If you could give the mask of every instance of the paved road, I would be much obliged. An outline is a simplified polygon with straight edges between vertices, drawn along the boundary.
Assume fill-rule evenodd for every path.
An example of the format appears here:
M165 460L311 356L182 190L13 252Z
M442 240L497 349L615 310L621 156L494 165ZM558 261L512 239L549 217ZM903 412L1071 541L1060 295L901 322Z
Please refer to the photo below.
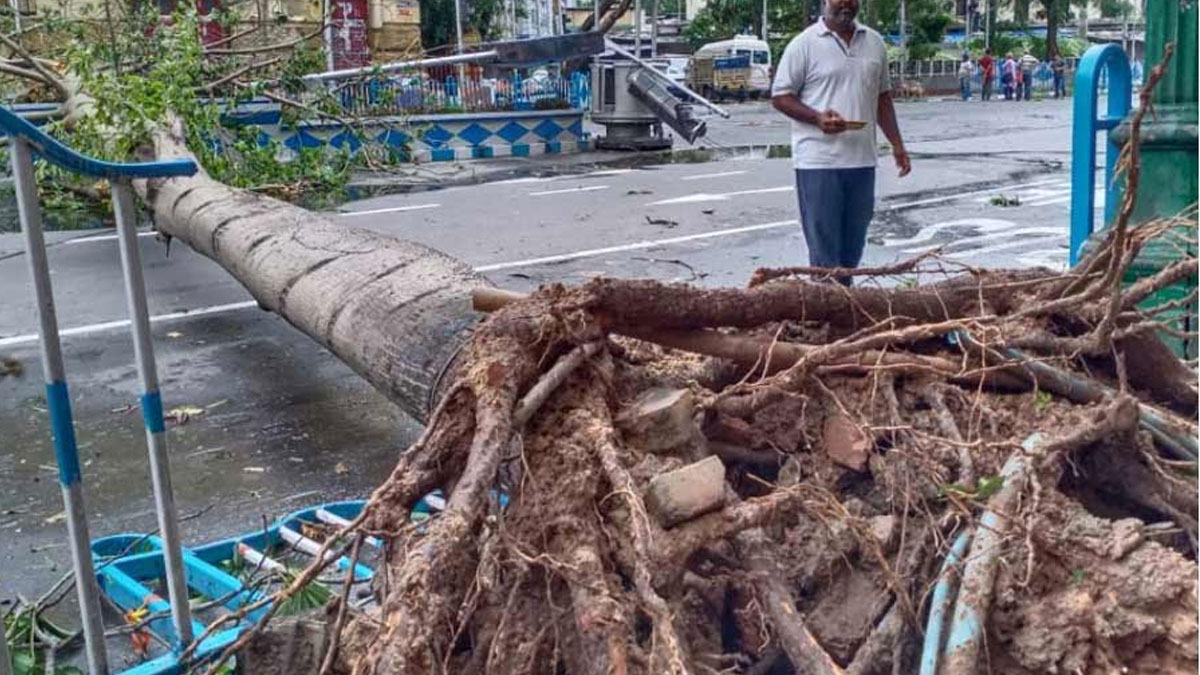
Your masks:
M708 151L677 153L678 164L638 157L507 160L508 180L382 197L347 204L334 216L343 222L427 243L465 260L503 287L525 290L547 281L577 282L598 275L650 277L709 285L743 284L755 267L803 263L806 252L798 229L790 160L773 157L788 140L787 125L764 104L736 106L732 121L713 121ZM166 408L191 405L205 411L168 431L181 514L210 508L204 517L184 523L189 542L256 528L260 519L311 503L368 493L419 429L345 367L274 315L257 310L246 292L214 264L177 245L169 253L150 235L141 238ZM970 265L1064 266L1066 254L1070 104L925 102L901 104L899 112L914 158L914 173L900 181L886 162L879 173L877 212L865 261L882 264L938 245ZM116 242L108 232L56 236L50 257L82 452L94 535L153 528L154 520L136 397L136 376L125 318ZM0 380L0 595L32 594L68 566L58 491L54 479L26 265L14 235L0 235L0 352L24 361L26 378ZM1021 206L1001 207L990 203L994 196L1018 197Z

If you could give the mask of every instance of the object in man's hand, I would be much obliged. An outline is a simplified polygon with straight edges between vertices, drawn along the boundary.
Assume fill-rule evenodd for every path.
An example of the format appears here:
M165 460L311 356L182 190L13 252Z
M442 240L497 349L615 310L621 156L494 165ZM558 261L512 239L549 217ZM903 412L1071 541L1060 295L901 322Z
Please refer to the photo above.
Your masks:
M846 120L845 123L846 128L850 130L858 130L862 129L866 127L866 121L854 121Z

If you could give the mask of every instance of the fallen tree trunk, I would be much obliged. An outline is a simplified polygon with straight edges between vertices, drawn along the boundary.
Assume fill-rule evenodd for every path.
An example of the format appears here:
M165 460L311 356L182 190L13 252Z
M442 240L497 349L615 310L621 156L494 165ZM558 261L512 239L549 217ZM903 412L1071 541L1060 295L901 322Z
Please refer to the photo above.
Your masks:
M276 199L227 186L211 179L203 171L191 177L137 182L135 188L154 214L155 228L216 262L238 280L264 308L274 312L336 355L413 418L423 422L431 410L454 359L479 319L470 304L470 291L488 283L464 263L426 246L338 224L326 217ZM178 123L156 136L156 153L159 158L190 157Z

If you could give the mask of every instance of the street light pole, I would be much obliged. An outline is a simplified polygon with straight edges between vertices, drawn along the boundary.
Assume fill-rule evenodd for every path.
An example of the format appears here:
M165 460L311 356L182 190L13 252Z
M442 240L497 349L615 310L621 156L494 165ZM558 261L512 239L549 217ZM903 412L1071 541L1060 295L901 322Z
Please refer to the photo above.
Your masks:
M461 56L464 52L461 12L461 6L462 0L455 0L454 4L455 16L456 44L456 53ZM461 91L465 83L465 69L464 65L460 63L457 68L457 76L456 91Z
M641 50L642 15L642 5L641 0L635 0L634 5L634 10L635 14L634 19L634 53L640 58L642 57Z
M768 0L763 0L762 7L762 41L768 41Z
M903 77L904 68L908 60L906 33L906 0L900 0L900 22L901 60L901 77Z
M658 0L650 0L650 12L651 34L650 41L651 57L657 57L658 25Z
M985 22L985 49L990 49L991 27L991 15L992 15L990 3L993 0L984 0Z

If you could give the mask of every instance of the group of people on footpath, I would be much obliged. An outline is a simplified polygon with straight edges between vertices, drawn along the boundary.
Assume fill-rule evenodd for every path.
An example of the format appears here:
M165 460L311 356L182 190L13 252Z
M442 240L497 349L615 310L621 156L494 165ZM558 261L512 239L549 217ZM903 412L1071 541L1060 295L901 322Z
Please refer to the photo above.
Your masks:
M1019 59L1015 59L1012 53L1008 53L1003 62L996 62L989 47L977 63L981 77L981 99L985 101L991 100L997 72L1000 71L1000 83L1005 100L1032 100L1034 74L1041 62L1026 49ZM1055 54L1049 63L1053 81L1053 98L1066 97L1065 71L1067 66L1061 55ZM976 71L976 66L972 61L969 54L964 51L958 70L962 100L969 100L971 96L971 81Z

